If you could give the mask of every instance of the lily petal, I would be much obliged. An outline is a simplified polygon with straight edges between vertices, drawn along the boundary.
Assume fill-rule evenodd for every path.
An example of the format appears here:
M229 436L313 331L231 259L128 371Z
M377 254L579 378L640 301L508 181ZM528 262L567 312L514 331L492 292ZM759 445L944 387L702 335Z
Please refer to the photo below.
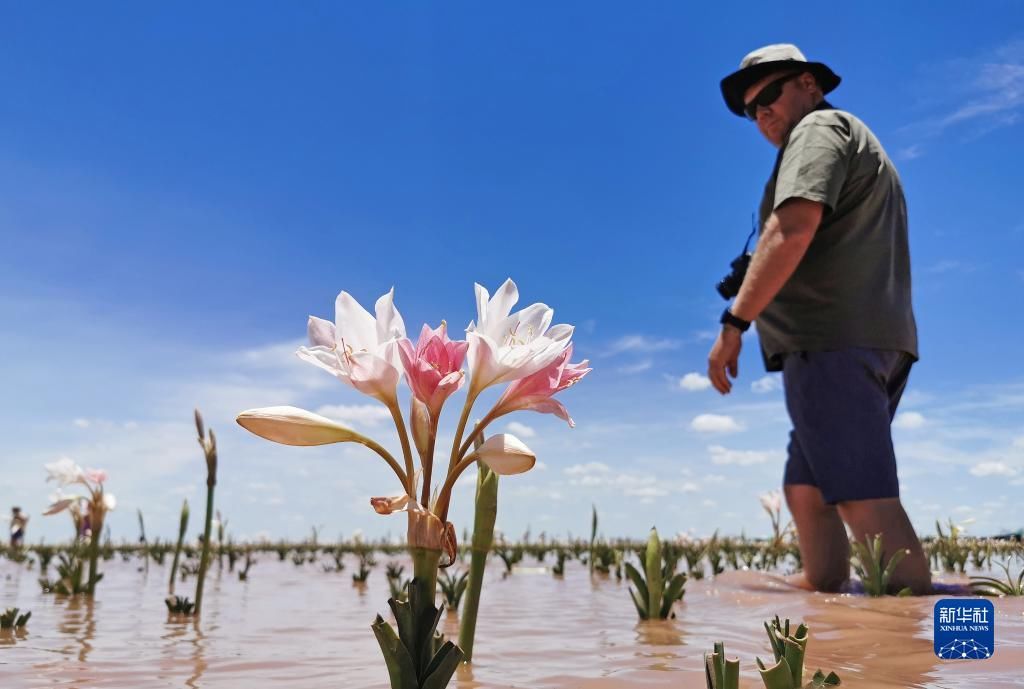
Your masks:
M309 340L312 345L326 347L332 350L336 345L336 332L335 325L329 321L314 316L310 316L308 321L307 328Z
M395 496L387 497L371 497L370 504L377 513L383 515L388 515L398 511L403 511L408 509L409 501L408 493Z
M330 419L302 409L290 406L277 406L243 411L235 419L240 425L258 436L283 444L295 446L313 446L352 441L359 442L365 440L364 436Z
M533 468L536 462L536 456L522 441L510 434L497 434L488 438L476 452L482 462L499 475L511 475L523 473Z
M62 499L49 506L49 508L44 512L44 516L49 515L56 514L68 508L73 503L79 499L77 496Z

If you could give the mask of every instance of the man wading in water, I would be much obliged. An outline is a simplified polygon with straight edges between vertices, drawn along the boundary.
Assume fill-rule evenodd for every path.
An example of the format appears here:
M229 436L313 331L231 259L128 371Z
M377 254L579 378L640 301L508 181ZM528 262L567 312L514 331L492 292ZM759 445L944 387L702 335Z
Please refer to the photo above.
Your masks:
M918 359L916 326L911 303L911 281L905 201L898 174L876 137L858 118L827 103L823 97L837 87L841 79L823 63L809 62L794 45L768 45L745 56L738 70L720 82L728 110L755 122L761 134L780 151L760 205L760 238L733 305L722 314L722 328L709 356L708 376L717 391L727 395L737 374L742 332L755 320L766 371L782 371L786 404L792 424L784 477L784 494L797 527L806 587L833 592L848 586L850 549L844 522L858 541L882 532L887 559L897 548L910 550L890 580L893 591L908 587L917 595L932 592L928 562L900 500L890 426L913 363Z

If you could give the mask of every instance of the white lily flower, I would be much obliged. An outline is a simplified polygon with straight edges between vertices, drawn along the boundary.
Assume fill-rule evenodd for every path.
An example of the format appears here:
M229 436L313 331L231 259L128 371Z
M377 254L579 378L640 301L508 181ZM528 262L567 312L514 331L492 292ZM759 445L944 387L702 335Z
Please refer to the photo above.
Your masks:
M393 303L394 288L378 299L375 305L376 318L370 314L347 292L341 291L336 300L336 319L335 323L312 316L308 319L308 331L311 347L300 347L296 353L298 357L328 372L354 388L389 405L397 401L397 386L403 370L397 342L406 337L404 321Z
M282 444L296 446L312 446L351 441L359 442L366 439L363 436L330 419L302 409L290 406L277 406L242 411L235 420L243 427L259 436Z
M471 390L477 393L487 387L516 380L545 368L561 354L569 344L573 331L573 326L562 324L549 327L553 316L553 310L544 304L536 303L510 315L511 308L518 300L518 289L509 277L492 298L483 286L475 284L478 318L467 327L468 357L472 373Z
M523 473L533 468L536 462L536 456L522 441L510 434L497 434L488 438L475 453L484 464L500 475L510 475Z
M106 511L111 511L115 509L116 505L116 499L114 495L110 493L103 493L103 506Z
M56 462L43 465L49 475L46 481L56 480L60 486L63 486L80 481L85 475L83 469L68 457L62 457Z

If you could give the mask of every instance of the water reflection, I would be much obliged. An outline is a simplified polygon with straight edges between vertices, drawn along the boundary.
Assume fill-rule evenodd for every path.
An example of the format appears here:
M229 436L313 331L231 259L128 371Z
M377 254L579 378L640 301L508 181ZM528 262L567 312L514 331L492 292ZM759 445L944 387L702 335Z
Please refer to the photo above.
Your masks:
M191 672L184 684L193 689L199 686L199 681L209 665L205 655L206 649L206 637L201 628L199 618L168 614L168 620L166 626L166 632L161 638L168 642L164 647L164 656L167 661L166 665L176 669L188 668ZM178 650L187 645L190 649L187 659L179 657Z
M875 599L859 597L811 595L804 598L806 609L803 620L811 630L811 640L808 646L807 668L813 672L818 666L830 663L835 667L821 669L827 671L833 668L842 675L843 670L865 678L884 678L885 685L912 688L926 687L935 673L938 663L933 651L929 625L934 599L901 599L889 597Z
M96 628L95 615L95 601L91 596L83 595L63 597L67 604L58 623L58 630L63 634L74 637L75 645L67 646L62 650L70 655L77 650L79 662L84 663L93 649L92 641L95 637Z

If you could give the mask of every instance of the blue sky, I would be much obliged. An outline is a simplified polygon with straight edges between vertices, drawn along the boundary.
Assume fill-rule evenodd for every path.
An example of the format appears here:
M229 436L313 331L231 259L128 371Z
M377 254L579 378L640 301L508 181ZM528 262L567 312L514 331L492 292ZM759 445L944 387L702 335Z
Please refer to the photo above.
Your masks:
M249 436L232 422L240 409L284 403L324 410L395 448L394 432L373 402L294 357L310 314L332 319L334 297L343 288L367 306L391 287L410 331L446 318L454 335L474 317L473 282L495 289L509 276L519 284L522 306L539 300L555 308L555 321L576 324L576 351L595 371L563 397L578 425L574 430L552 416L524 413L510 419L543 464L531 473L502 480L498 525L506 533L583 534L594 502L606 535L641 535L654 523L664 533L767 533L757 495L779 486L788 424L778 376L765 377L752 333L746 337L736 391L723 399L701 382L722 302L713 287L743 243L775 153L752 126L726 112L717 85L747 51L766 43L793 42L844 77L831 101L866 120L897 163L907 193L920 354L894 431L906 506L920 531L950 516L979 534L1024 526L1024 366L1020 365L1024 240L1020 162L1024 154L1024 7L1012 1L940 9L923 2L863 4L853 25L848 7L811 4L688 7L685 3L389 3L388 7L311 1L300 5L107 3L89 8L19 3L0 4L0 323L0 505L20 504L33 516L29 538L63 539L69 529L64 517L41 517L51 490L41 466L62 456L107 469L120 505L110 520L116 537L135 537L135 508L143 509L150 533L170 537L182 498L201 505L204 465L190 419L196 405L219 435L222 460L217 500L236 538L304 536L316 525L327 535L403 533L402 518L373 515L367 500L395 489L384 463L357 448L286 449ZM459 487L453 513L459 531L470 522L471 483ZM441 422L453 434L461 395Z

